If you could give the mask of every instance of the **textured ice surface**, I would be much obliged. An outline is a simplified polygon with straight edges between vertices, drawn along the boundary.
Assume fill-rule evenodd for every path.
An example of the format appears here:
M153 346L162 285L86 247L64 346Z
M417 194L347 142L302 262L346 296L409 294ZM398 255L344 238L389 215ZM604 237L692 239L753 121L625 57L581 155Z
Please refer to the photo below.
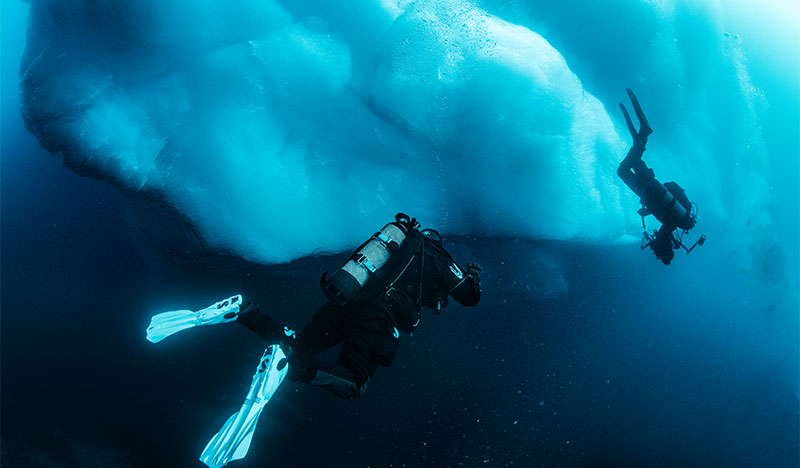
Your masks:
M637 201L614 176L629 141L617 108L627 86L635 89L655 129L646 157L662 181L677 180L702 207L703 222L724 222L734 229L747 228L754 243L770 228L771 167L761 123L769 104L748 69L748 52L758 35L725 34L730 24L744 24L715 2L648 1L640 2L556 2L474 2L450 0L254 1L81 1L33 0L22 78L25 120L47 149L62 153L65 163L78 172L110 181L128 190L153 192L187 216L210 244L261 262L283 262L318 251L333 251L352 246L400 210L452 234L479 234L607 242L640 233Z

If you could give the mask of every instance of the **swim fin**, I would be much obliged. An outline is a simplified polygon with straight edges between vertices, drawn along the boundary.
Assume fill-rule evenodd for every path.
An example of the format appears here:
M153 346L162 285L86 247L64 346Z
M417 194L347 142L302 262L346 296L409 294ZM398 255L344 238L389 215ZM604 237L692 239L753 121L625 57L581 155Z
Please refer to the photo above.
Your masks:
M151 322L147 330L147 340L156 343L171 335L181 331L199 326L212 325L234 321L238 316L242 299L242 295L236 295L212 305L199 311L182 310L165 312L152 317Z
M639 136L644 140L643 143L644 143L649 135L653 133L652 129L649 125L649 123L642 110L638 100L633 91L628 88L626 88L627 93L632 103L633 108L636 114L640 124Z
M626 124L633 138L634 146L638 146L644 148L647 142L648 136L653 133L653 131L642 110L638 100L634 93L630 89L626 88L634 110L640 123L640 130L637 132L628 112L624 105L620 102L620 107L626 122Z
M286 356L279 344L274 344L266 348L252 381L249 391L240 410L229 418L218 433L211 439L200 456L200 460L210 468L219 468L234 460L242 459L247 454L258 419L263 409L284 379L288 371L288 366L285 361Z

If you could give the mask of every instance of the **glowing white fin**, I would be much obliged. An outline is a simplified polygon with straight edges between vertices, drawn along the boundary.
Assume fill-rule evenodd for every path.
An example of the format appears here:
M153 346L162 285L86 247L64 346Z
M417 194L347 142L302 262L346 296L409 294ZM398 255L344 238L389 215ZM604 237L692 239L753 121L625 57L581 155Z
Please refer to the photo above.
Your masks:
M265 351L254 376L248 393L240 410L229 418L218 433L211 439L200 456L200 460L210 468L219 468L234 460L244 458L248 451L258 419L264 407L285 378L288 368L286 363L278 370L278 364L286 357L280 345L275 344L269 346Z
M147 339L154 343L158 342L171 335L181 331L199 326L211 325L229 322L236 320L242 300L242 295L236 295L212 305L199 311L182 310L165 312L152 317L151 322L147 330Z

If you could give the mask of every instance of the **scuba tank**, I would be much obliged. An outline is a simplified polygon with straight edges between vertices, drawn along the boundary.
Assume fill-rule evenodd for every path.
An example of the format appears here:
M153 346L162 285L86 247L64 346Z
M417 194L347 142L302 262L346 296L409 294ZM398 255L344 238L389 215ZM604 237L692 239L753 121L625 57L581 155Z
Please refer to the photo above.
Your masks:
M691 203L686 195L684 190L676 182L668 182L662 185L663 189L661 194L654 195L652 200L647 203L643 202L645 209L639 211L642 216L652 213L662 224L674 226L686 230L690 229L695 225L695 220L692 214L692 208Z
M366 289L373 289L388 283L390 274L395 272L393 268L404 255L401 251L408 250L402 248L410 232L418 227L418 223L403 213L398 213L395 217L395 221L387 224L379 231L374 234L353 253L346 263L331 275L323 274L320 284L324 293L330 301L341 305L350 302Z

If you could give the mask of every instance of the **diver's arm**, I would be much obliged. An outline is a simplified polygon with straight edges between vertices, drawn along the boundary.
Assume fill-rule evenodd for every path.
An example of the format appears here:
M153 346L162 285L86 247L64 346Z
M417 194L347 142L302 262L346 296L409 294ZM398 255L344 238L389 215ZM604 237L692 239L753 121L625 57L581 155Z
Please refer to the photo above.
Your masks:
M450 291L449 294L458 302L464 306L474 306L479 303L482 291L480 282L481 268L478 264L470 264L467 268L466 273Z
M431 279L436 278L432 283L437 291L433 295L440 297L437 311L447 303L447 296L452 296L456 301L465 306L472 306L478 303L481 295L480 280L480 267L476 264L471 264L464 270L441 245L425 243L426 254L425 256L426 262L431 261L429 265L433 269Z
M644 232L643 230L643 237L641 242L640 247L643 250L650 245L651 241L655 238L652 236L645 230Z

